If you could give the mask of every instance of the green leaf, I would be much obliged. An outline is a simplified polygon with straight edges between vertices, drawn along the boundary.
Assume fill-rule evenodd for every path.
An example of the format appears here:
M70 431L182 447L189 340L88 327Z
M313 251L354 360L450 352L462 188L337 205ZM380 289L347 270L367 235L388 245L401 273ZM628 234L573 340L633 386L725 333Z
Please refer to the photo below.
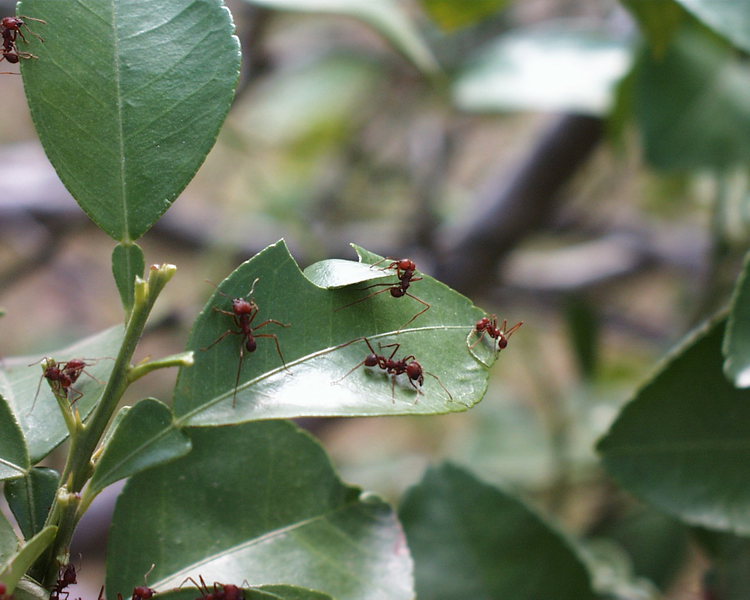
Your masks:
M456 80L453 92L457 107L467 111L492 112L513 110L568 111L597 115L605 114L612 104L614 88L619 79L625 75L631 63L631 52L628 43L614 39L598 30L564 25L531 28L504 35L482 50Z
M117 241L130 242L144 234L170 205L195 174L214 142L232 101L239 72L239 42L233 34L231 15L220 0L79 0L73 3L56 0L21 0L18 12L48 22L36 28L43 30L44 44L32 37L22 50L33 52L39 59L22 61L24 83L32 117L44 149L66 187L96 224ZM85 31L85 45L80 41Z
M327 594L296 586L282 585L265 585L252 588L243 587L243 592L244 600L332 600L331 596ZM177 590L173 590L159 593L159 597L165 600L194 600L201 596L204 591L194 587L184 587ZM213 590L213 585L209 585L209 589Z
M6 563L0 566L0 580L7 585L7 594L12 594L21 577L28 571L31 566L53 541L57 532L57 527L49 526L42 530L24 544L21 547Z
M31 464L36 464L68 437L68 431L56 400L47 383L42 380L41 357L37 356L8 358L0 364L0 392L10 407L23 432L28 448ZM73 387L84 395L74 404L84 419L90 414L113 366L111 358L115 356L122 341L124 330L122 326L117 326L80 341L73 345L46 353L60 363L74 358L83 358L91 363Z
M245 0L251 3L278 10L341 15L351 17L362 21L377 31L424 72L430 73L438 71L438 66L429 48L418 32L407 11L399 2L392 0Z
M692 532L694 540L698 542L709 560L708 569L703 578L704 598L717 598L723 600L747 600L747 591L750 587L750 539L729 534L709 531L704 529L694 528Z
M183 455L190 451L191 445L189 438L174 426L171 409L156 399L148 398L139 402L124 415L106 446L96 466L90 485L93 491L101 490L112 483Z
M25 539L31 538L42 529L55 497L59 483L59 474L54 469L40 467L32 469L25 477L6 482L4 489L5 496Z
M418 597L434 600L469 598L473 600L491 600L502 598L537 600L544 598L559 600L582 600L595 598L587 571L582 561L562 536L519 500L507 495L500 490L479 481L463 469L449 464L428 470L422 482L407 492L399 513L414 557Z
M566 304L566 321L573 352L581 377L591 380L595 375L598 361L599 339L599 322L597 313L593 305L582 297L571 297Z
M124 307L128 314L132 309L134 300L135 278L138 277L143 278L145 267L145 260L141 249L136 243L124 244L120 243L115 246L112 257L112 265L114 278Z
M667 170L687 170L703 168L722 169L747 162L750 158L750 96L746 93L750 75L750 68L736 57L732 51L698 29L686 27L678 33L663 57L654 57L649 51L643 51L634 74L633 91L634 112L642 134L647 160L657 168Z
M736 283L731 306L723 348L725 360L724 365L725 374L733 381L737 387L744 388L750 387L750 252L745 258L742 272Z
M161 591L180 585L189 576L201 576L208 582L246 582L249 586L274 583L300 586L322 591L342 600L405 600L413 598L410 555L393 512L383 501L345 485L337 478L323 449L308 435L286 422L263 422L231 427L190 430L194 448L187 456L131 477L118 501L109 542L107 589L123 591L143 582L143 574L155 565L149 576L149 585ZM144 518L159 526L144 527Z
M178 425L207 426L267 419L306 416L356 416L398 414L432 414L461 411L481 400L486 389L488 370L470 354L466 338L483 313L463 296L421 273L422 281L414 281L409 291L432 306L407 327L401 327L424 307L411 297L394 298L387 292L347 307L374 290L361 290L356 286L344 289L324 290L312 284L301 272L282 241L266 249L242 265L220 285L196 321L187 348L195 350L195 366L180 371L175 392L174 409ZM246 296L256 278L253 295L260 310L253 323L254 327L270 318L292 326L269 325L258 331L277 335L284 364L272 338L257 338L257 350L244 357L235 399L235 389L243 340L241 335L230 335L212 346L229 328L237 330L230 317L213 309L231 311L231 299ZM420 395L401 374L394 385L384 370L361 367L350 373L370 352L362 337L366 335L377 352L379 344L401 344L394 358L415 355L427 375ZM387 355L393 349L385 348L381 351ZM372 255L368 262L380 260Z
M382 268L389 263L385 261L378 266L362 262L354 262L350 260L336 259L329 259L314 263L303 270L303 274L313 283L317 286L326 289L334 289L393 276L393 271Z
M10 479L24 476L31 466L29 454L22 430L8 402L0 394L0 479ZM2 372L0 372L0 392L8 394L2 383Z
M745 0L676 0L704 23L726 37L738 47L750 53L750 7Z
M0 567L5 564L14 556L18 549L19 541L11 524L2 512L0 512Z
M745 484L750 476L750 392L737 389L726 380L722 371L721 343L725 328L723 320L691 335L622 411L607 435L597 444L605 467L624 487L660 509L677 516L688 523L746 534L750 532L750 514L745 510L750 500L750 491Z
M471 25L502 10L509 4L509 0L473 0L469 2L458 0L422 0L422 4L429 15L443 29L450 31Z

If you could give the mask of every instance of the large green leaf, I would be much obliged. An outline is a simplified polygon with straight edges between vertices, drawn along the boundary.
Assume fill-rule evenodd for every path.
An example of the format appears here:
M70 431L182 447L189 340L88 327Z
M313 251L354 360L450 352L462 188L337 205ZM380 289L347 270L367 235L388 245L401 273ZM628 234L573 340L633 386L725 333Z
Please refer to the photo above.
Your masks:
M745 258L742 274L738 279L735 288L723 348L725 358L724 369L727 376L732 379L737 387L745 388L750 387L750 252Z
M123 416L113 434L108 439L94 472L90 485L93 490L100 490L114 482L185 454L191 449L190 439L174 426L171 409L156 399L147 398L139 402Z
M413 282L409 292L431 304L431 308L406 327L401 327L424 306L411 297L394 298L387 292L343 309L349 304L375 290L359 290L359 286L327 290L314 285L301 272L282 241L270 247L242 265L221 284L197 320L187 346L195 351L195 365L180 372L175 393L174 409L178 425L207 426L255 420L304 416L354 416L404 414L430 414L461 411L481 400L486 389L488 369L469 352L467 337L483 313L463 296L431 278ZM245 355L235 398L242 335L231 335L204 351L230 328L236 329L230 317L213 309L231 311L231 298L245 296L257 278L253 295L260 309L253 326L271 318L292 326L286 327L270 324L257 332L277 335L286 368L272 338L257 338L257 351ZM366 335L377 352L379 344L400 343L395 359L414 354L426 373L422 395L409 385L405 374L398 377L395 386L384 371L362 367L346 375L371 352L361 338ZM484 343L476 348L486 352L489 345ZM382 349L386 356L393 348ZM374 254L366 262L376 262Z
M190 430L194 450L187 456L131 477L116 506L108 552L107 590L127 590L143 581L143 575L155 564L149 576L149 585L163 591L183 583L186 577L238 584L244 581L250 586L275 583L296 585L325 592L341 600L405 600L413 598L410 556L394 513L382 500L341 483L322 449L313 439L287 422L263 422L231 427ZM145 518L154 526L143 527Z
M0 392L10 407L23 432L28 448L31 464L37 463L68 437L68 431L56 399L46 382L42 380L42 370L40 366L41 356L6 358L0 365ZM124 333L123 326L116 326L62 349L55 350L45 354L58 362L62 362L75 358L82 358L91 363L73 387L84 395L75 404L84 419L92 411L113 365L112 357L116 355Z
M60 476L55 470L48 468L33 468L25 477L6 482L4 488L5 496L25 539L29 539L42 530L58 489Z
M707 25L724 35L736 45L746 51L750 52L750 6L746 0L676 0Z
M645 48L635 70L632 90L635 116L641 129L647 160L657 168L668 170L687 170L703 168L721 169L739 164L743 164L750 160L750 96L746 93L750 79L750 68L736 57L732 50L697 28L688 26L677 33L663 56L655 56Z
M629 45L600 31L567 25L529 29L502 36L482 51L457 78L454 88L454 99L459 108L469 111L492 112L514 110L568 111L599 115L605 113L611 105L614 86L629 68L631 57Z
M0 480L21 477L27 472L30 466L29 454L22 430L11 408L0 394ZM0 392L6 392L1 385Z
M453 600L461 598L476 600L492 600L503 598L518 600L586 600L595 598L588 573L582 561L563 537L520 501L493 487L479 481L466 471L450 464L428 470L422 482L408 492L399 511L415 561L415 572L418 596L435 600Z
M750 489L746 484L750 475L750 392L736 389L723 375L721 347L725 326L722 321L699 331L688 339L624 408L609 432L598 445L605 467L624 487L659 508L693 524L745 534L750 533Z
M3 513L0 513L0 566L8 562L16 552L18 550L19 542L13 527Z
M434 72L438 68L433 55L416 28L406 9L398 1L390 0L245 0L251 3L269 7L276 10L299 11L312 13L333 14L348 16L363 21L381 34L419 68L426 72Z
M18 551L10 559L0 566L0 581L6 584L9 595L13 592L15 587L22 577L36 560L47 548L53 541L57 532L57 527L49 526L43 529L32 538L22 545Z
M18 12L47 21L46 25L34 24L45 36L44 44L32 37L23 50L31 51L39 59L21 61L25 87L34 124L47 154L64 184L91 218L112 237L120 241L132 241L144 234L169 206L194 175L212 146L229 108L239 72L239 43L234 35L231 16L220 0L79 0L73 3L56 0L21 0Z

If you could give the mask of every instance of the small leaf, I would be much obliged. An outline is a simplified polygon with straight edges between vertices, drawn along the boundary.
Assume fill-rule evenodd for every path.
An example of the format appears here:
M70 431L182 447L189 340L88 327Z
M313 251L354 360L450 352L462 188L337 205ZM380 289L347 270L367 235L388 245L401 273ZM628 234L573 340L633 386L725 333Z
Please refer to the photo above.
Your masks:
M423 481L407 492L399 512L414 557L418 597L436 600L512 598L516 600L538 600L544 598L559 600L592 600L596 597L592 589L589 575L582 561L563 537L520 501L507 495L500 490L479 481L462 469L449 464L427 471Z
M141 248L135 243L126 244L120 243L115 246L112 257L112 265L114 278L124 307L127 313L131 312L134 300L135 277L143 278L145 267L145 260Z
M437 71L438 67L430 50L420 35L404 7L392 0L245 0L249 2L277 10L298 11L316 13L345 15L363 21L381 34L420 69L428 73Z
M24 476L31 466L29 454L23 432L11 408L2 395L0 395L0 479L10 479ZM5 391L4 386L0 385L0 392ZM0 384L2 384L2 372L0 372Z
M502 10L509 4L509 0L473 0L469 3L453 0L422 0L423 6L432 19L443 29L450 31L473 24Z
M303 270L303 274L316 286L326 289L335 289L370 281L393 276L393 271L382 268L389 263L384 262L380 266L348 260L336 259L329 259L314 263Z
M504 35L482 50L456 80L453 93L457 106L465 111L492 112L515 110L564 111L598 115L605 114L612 105L614 88L630 67L631 51L628 43L615 39L601 31L571 26L557 25L553 27L538 27Z
M0 512L0 567L5 564L14 556L18 549L19 541L11 524L2 512Z
M408 290L432 306L407 327L402 326L425 307L412 297L393 297L386 291L361 302L356 302L375 290L362 290L357 287L326 290L315 286L304 276L282 242L269 247L244 264L222 282L197 319L187 347L195 351L195 365L179 372L173 407L179 426L212 426L253 420L307 416L355 416L397 414L432 414L461 411L481 400L486 389L488 370L468 352L466 337L483 313L466 298L424 274ZM247 353L240 365L241 335L224 334L229 330L239 331L231 317L218 310L232 312L231 298L245 297L257 278L253 293L259 309L253 328L271 318L289 326L270 324L257 332L278 336L279 350L272 338L257 338L257 351ZM382 369L355 368L371 352L362 338L366 335L375 351L388 355L396 348L384 345L399 343L394 359L414 355L426 373L421 395L402 373L395 382ZM368 263L382 260L374 255L362 255Z
M745 534L750 533L750 514L746 510L750 500L750 489L745 485L750 477L750 392L737 389L727 381L722 371L721 343L725 328L723 320L699 330L687 339L653 377L624 408L606 436L597 444L605 467L625 488L662 510L677 516L688 523Z
M676 0L704 23L726 37L738 47L750 53L750 11L747 4L744 0Z
M394 513L383 501L343 484L336 476L324 451L310 436L286 422L267 422L228 427L190 430L194 450L182 458L131 477L117 503L108 550L107 588L113 590L130 589L143 581L143 574L155 565L149 576L149 586L161 591L176 587L189 576L211 582L247 582L248 586L275 584L294 585L322 591L340 600L412 600L411 559ZM143 527L144 519L159 526Z
M24 0L19 3L18 12L44 20L44 44L33 38L23 48L39 58L22 61L22 74L32 117L44 149L66 187L96 224L117 241L133 241L142 236L167 209L192 178L213 145L230 106L239 73L239 45L229 12L220 0L79 0L73 3L56 0ZM80 37L85 30L87 43L82 44Z
M139 402L125 414L106 445L100 458L96 465L90 484L93 491L101 490L110 484L144 470L174 459L189 452L191 447L189 438L174 426L171 409L156 399L148 398Z
M25 574L40 555L47 549L54 539L57 532L57 527L49 526L43 529L32 538L22 545L18 552L13 556L4 564L0 566L0 579L7 587L7 593L12 594L21 577Z
M750 387L750 252L745 258L742 272L736 283L724 340L723 351L725 357L724 371L737 387L744 388Z
M28 448L31 464L36 464L68 437L68 430L56 400L48 385L43 380L40 362L43 357L37 356L8 358L0 363L0 392L10 407L23 432ZM52 351L46 354L60 363L75 358L83 358L91 364L86 367L86 371L74 385L75 389L84 394L75 404L84 420L93 409L113 365L111 358L115 356L121 343L124 331L123 326L116 326L62 349Z
M55 497L59 483L59 474L54 469L39 467L31 470L25 477L6 482L4 491L8 504L20 527L25 539L30 539L42 529Z

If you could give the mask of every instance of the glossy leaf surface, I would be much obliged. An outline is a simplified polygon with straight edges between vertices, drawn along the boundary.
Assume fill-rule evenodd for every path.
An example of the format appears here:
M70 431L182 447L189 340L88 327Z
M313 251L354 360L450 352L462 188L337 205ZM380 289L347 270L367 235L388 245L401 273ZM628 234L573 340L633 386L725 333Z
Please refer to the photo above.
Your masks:
M212 146L231 103L239 71L239 48L230 14L220 0L79 0L73 3L56 0L22 0L17 11L48 22L37 27L44 34L44 44L32 37L23 50L33 52L39 59L21 61L24 83L32 117L44 149L66 187L96 224L117 241L132 241L142 236L165 211L192 178ZM85 31L86 43L81 44L81 33Z
M5 483L4 490L5 496L9 506L15 517L25 539L29 539L42 530L59 485L59 475L55 470L48 468L34 468L24 477L10 481Z
M195 351L195 366L180 370L175 394L174 409L178 425L204 426L297 416L353 416L403 414L433 414L464 410L481 399L487 386L488 369L470 354L465 338L483 313L466 298L429 277L413 282L409 290L432 307L405 328L404 324L424 307L411 297L394 298L387 291L365 301L346 306L376 290L359 290L359 286L338 290L324 290L312 284L301 271L281 241L249 260L223 281L198 318L187 346ZM245 353L235 399L235 388L243 337L232 333L211 347L228 329L238 330L231 317L214 309L231 311L231 298L244 297L258 278L253 295L260 309L253 326L272 318L290 327L269 324L256 332L277 335L286 368L272 338L257 338L257 351ZM370 352L362 337L367 336L375 351L388 356L395 348L379 348L379 344L402 344L394 356L396 360L413 354L427 374L420 395L401 374L395 384L382 369L361 367L350 373ZM368 256L368 262L376 262L380 257Z
M627 43L613 39L600 31L569 26L535 28L504 35L480 52L458 78L454 87L454 98L458 107L468 111L493 112L513 110L562 111L599 115L604 113L610 108L614 86L629 68L631 52Z
M119 244L114 247L112 258L112 268L114 277L124 308L128 313L132 308L134 299L135 279L137 277L143 278L145 267L145 261L143 253L141 249L138 245L134 244Z
M437 70L437 65L431 51L422 38L404 7L399 2L392 0L245 0L251 3L278 10L299 11L312 13L331 14L347 16L363 21L377 31L387 39L419 68L427 73Z
M28 451L22 430L11 408L0 394L0 480L21 477L29 470L30 464ZM0 386L0 392L5 391Z
M68 431L56 400L43 375L40 360L44 357L34 356L6 358L0 366L0 391L20 425L28 447L31 463L37 463L68 437ZM115 361L108 359L117 355L124 331L120 325L85 339L71 346L49 352L45 355L51 357L60 363L75 358L82 358L91 363L73 386L84 395L75 404L84 419L91 412Z
M595 596L584 564L563 537L520 501L491 486L479 481L463 469L448 464L428 471L422 482L408 492L399 511L415 561L415 572L418 597L435 600L512 598L516 600L538 600L545 597L560 600L594 600Z
M336 476L325 453L311 437L285 422L266 422L230 427L189 430L194 449L187 456L131 477L117 503L109 545L107 590L129 589L143 581L143 574L155 565L148 584L159 591L178 586L189 576L202 576L206 582L244 582L250 586L273 583L300 586L325 592L340 600L409 600L413 597L410 554L393 511L382 501L343 484ZM143 528L144 519L158 523L159 527Z
M188 436L174 426L171 409L156 399L147 398L138 402L120 420L113 434L109 439L99 460L90 483L93 490L100 490L114 482L183 455L190 451L191 445Z
M725 358L724 371L737 387L744 388L750 387L750 253L745 258L743 270L736 283L723 348Z
M725 327L722 321L691 335L624 409L608 433L598 445L605 467L624 487L660 509L677 516L686 522L714 529L729 530L745 534L750 533L750 515L746 509L750 500L750 489L745 485L750 475L750 392L736 389L725 377L722 368L721 345Z

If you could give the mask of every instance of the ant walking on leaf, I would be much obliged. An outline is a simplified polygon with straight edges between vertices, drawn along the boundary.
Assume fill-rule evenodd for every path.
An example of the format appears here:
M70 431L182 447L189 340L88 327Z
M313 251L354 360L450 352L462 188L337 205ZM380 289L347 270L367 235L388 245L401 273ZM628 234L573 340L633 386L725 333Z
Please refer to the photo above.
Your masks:
M245 354L254 352L257 347L256 338L272 338L275 343L277 352L285 369L286 363L282 353L277 335L273 333L256 333L258 329L262 328L270 324L274 324L285 328L292 326L273 319L268 319L254 326L253 321L258 316L259 308L252 295L259 278L255 278L250 290L246 296L232 299L232 310L228 311L215 306L213 310L232 318L235 328L227 330L208 346L200 350L208 350L230 335L238 335L244 337L240 350L240 357L236 376L232 406L236 407L236 396ZM220 295L227 296L220 291Z
M498 352L506 348L510 337L516 331L523 325L523 322L519 322L508 330L507 325L507 320L503 320L502 327L498 328L498 317L493 314L488 316L483 317L476 323L472 333L478 335L478 339L469 347L473 349L476 345L480 343L485 334L493 340L493 344Z
M416 263L410 259L403 259L395 260L382 269L386 270L395 270L398 283L376 283L359 289L364 290L379 287L384 287L385 289L375 291L362 298L336 309L338 311L349 307L369 299L381 293L390 292L391 296L395 298L399 298L407 296L422 304L424 308L413 316L405 323L399 327L399 330L403 329L425 312L431 308L430 304L414 295L408 291L411 283L422 280L422 277L415 277L416 269ZM388 259L384 259L372 265L374 266Z
M22 27L43 42L43 38L38 34L29 28L25 20L35 21L43 24L47 24L44 20L21 15L22 16L8 16L0 19L0 34L2 38L3 49L0 53L0 61L5 60L12 64L18 63L22 59L38 58L29 52L20 51L17 44L18 36L25 43L29 43L24 35ZM4 73L7 74L15 74L13 73Z
M448 396L449 400L453 402L453 397L437 375L424 370L414 355L409 355L398 360L393 358L401 345L397 343L383 345L379 343L379 349L381 353L384 348L393 348L391 354L387 357L376 352L367 338L359 338L365 341L370 351L369 355L340 378L333 383L338 383L347 377L356 370L363 366L372 367L377 367L383 370L391 377L392 400L395 404L395 392L396 376L403 374L407 375L409 383L419 396L423 394L421 388L424 383L424 375L429 375L435 379Z

